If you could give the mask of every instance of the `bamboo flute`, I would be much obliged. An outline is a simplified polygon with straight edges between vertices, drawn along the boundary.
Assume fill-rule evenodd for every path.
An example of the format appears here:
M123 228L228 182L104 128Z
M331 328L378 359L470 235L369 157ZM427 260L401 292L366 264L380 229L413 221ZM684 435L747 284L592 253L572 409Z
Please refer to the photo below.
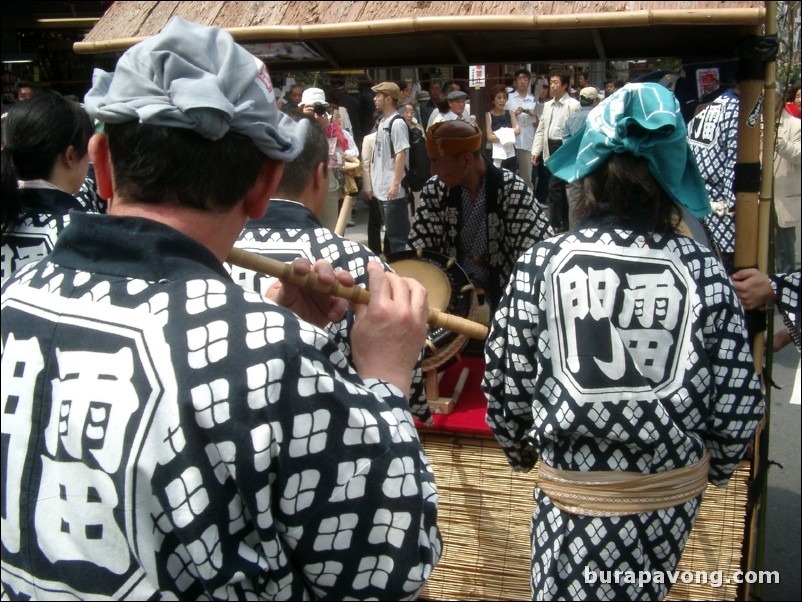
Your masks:
M327 293L357 303L367 304L370 300L370 294L367 289L360 287L346 287L336 282L330 286L320 283L315 273L311 272L307 275L300 275L294 272L289 264L235 247L230 253L227 259L229 263L283 280L299 286L303 286L320 292ZM430 325L481 340L486 338L488 334L488 328L483 324L430 308L428 321Z

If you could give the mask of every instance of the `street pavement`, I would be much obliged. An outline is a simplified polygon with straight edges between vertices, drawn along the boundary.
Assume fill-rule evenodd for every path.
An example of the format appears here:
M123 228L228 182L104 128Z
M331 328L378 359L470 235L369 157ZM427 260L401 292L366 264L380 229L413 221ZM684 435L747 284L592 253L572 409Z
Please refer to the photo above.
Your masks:
M756 568L768 571L778 571L780 575L780 584L764 585L761 600L800 601L800 549L802 540L800 522L802 507L800 500L800 483L802 472L800 440L800 355L792 344L774 354L772 365L774 381L777 387L772 389L769 409L770 423L769 446L769 458L772 463L769 472L766 500L765 553L763 565ZM780 318L775 320L775 330L783 327Z

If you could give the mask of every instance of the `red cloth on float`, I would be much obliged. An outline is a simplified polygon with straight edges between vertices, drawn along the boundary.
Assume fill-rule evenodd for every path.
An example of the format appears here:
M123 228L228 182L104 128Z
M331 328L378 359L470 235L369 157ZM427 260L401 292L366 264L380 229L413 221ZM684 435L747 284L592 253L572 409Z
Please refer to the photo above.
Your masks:
M799 106L798 108L794 102L790 102L785 104L785 110L791 115L797 118L801 118L801 112Z
M442 431L458 434L466 434L493 437L493 433L487 425L485 420L487 401L481 386L484 373L484 359L480 357L464 357L446 369L439 386L440 397L450 397L463 368L468 367L469 373L458 402L452 414L433 414L433 425L428 427L417 421L416 425L420 431Z

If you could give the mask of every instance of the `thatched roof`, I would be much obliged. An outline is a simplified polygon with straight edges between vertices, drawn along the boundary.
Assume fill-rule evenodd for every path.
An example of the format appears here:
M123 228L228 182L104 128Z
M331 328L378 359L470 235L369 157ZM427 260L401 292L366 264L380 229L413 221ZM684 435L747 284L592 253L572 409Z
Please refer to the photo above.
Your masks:
M302 42L319 56L303 65L315 68L336 68L570 60L608 60L665 56L732 56L738 39L755 32L765 17L764 2L612 2L608 1L552 2L515 1L507 2L435 2L423 1L403 2L115 2L86 38L74 48L81 53L119 51L159 31L174 14L198 23L227 27L239 42L257 43ZM283 67L290 60L273 56L273 66Z

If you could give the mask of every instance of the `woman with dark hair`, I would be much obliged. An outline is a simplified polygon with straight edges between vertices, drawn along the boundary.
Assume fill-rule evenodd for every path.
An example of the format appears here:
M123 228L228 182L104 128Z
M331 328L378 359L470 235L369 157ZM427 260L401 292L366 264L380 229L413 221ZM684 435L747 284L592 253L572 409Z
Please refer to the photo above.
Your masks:
M3 128L2 171L2 283L20 266L45 256L50 252L59 234L69 222L69 210L87 212L87 207L74 197L84 183L89 166L88 143L94 132L91 120L82 107L51 91L42 91L25 102L14 106L8 113Z
M749 347L742 308L720 261L705 245L676 232L682 205L699 217L709 208L704 186L688 146L679 103L668 89L652 83L626 85L590 112L584 131L567 140L546 165L560 180L582 182L583 215L575 229L539 243L521 256L498 307L486 346L487 367L483 386L488 398L487 420L514 470L529 471L541 458L531 527L533 599L663 599L671 585L666 576L676 569L708 482L723 487L735 470L763 414L764 406Z
M491 157L495 166L517 172L518 162L515 152L515 137L520 134L520 129L514 112L505 108L510 95L502 83L491 88L489 95L490 103L492 108L486 113L485 130L487 141L493 145Z

